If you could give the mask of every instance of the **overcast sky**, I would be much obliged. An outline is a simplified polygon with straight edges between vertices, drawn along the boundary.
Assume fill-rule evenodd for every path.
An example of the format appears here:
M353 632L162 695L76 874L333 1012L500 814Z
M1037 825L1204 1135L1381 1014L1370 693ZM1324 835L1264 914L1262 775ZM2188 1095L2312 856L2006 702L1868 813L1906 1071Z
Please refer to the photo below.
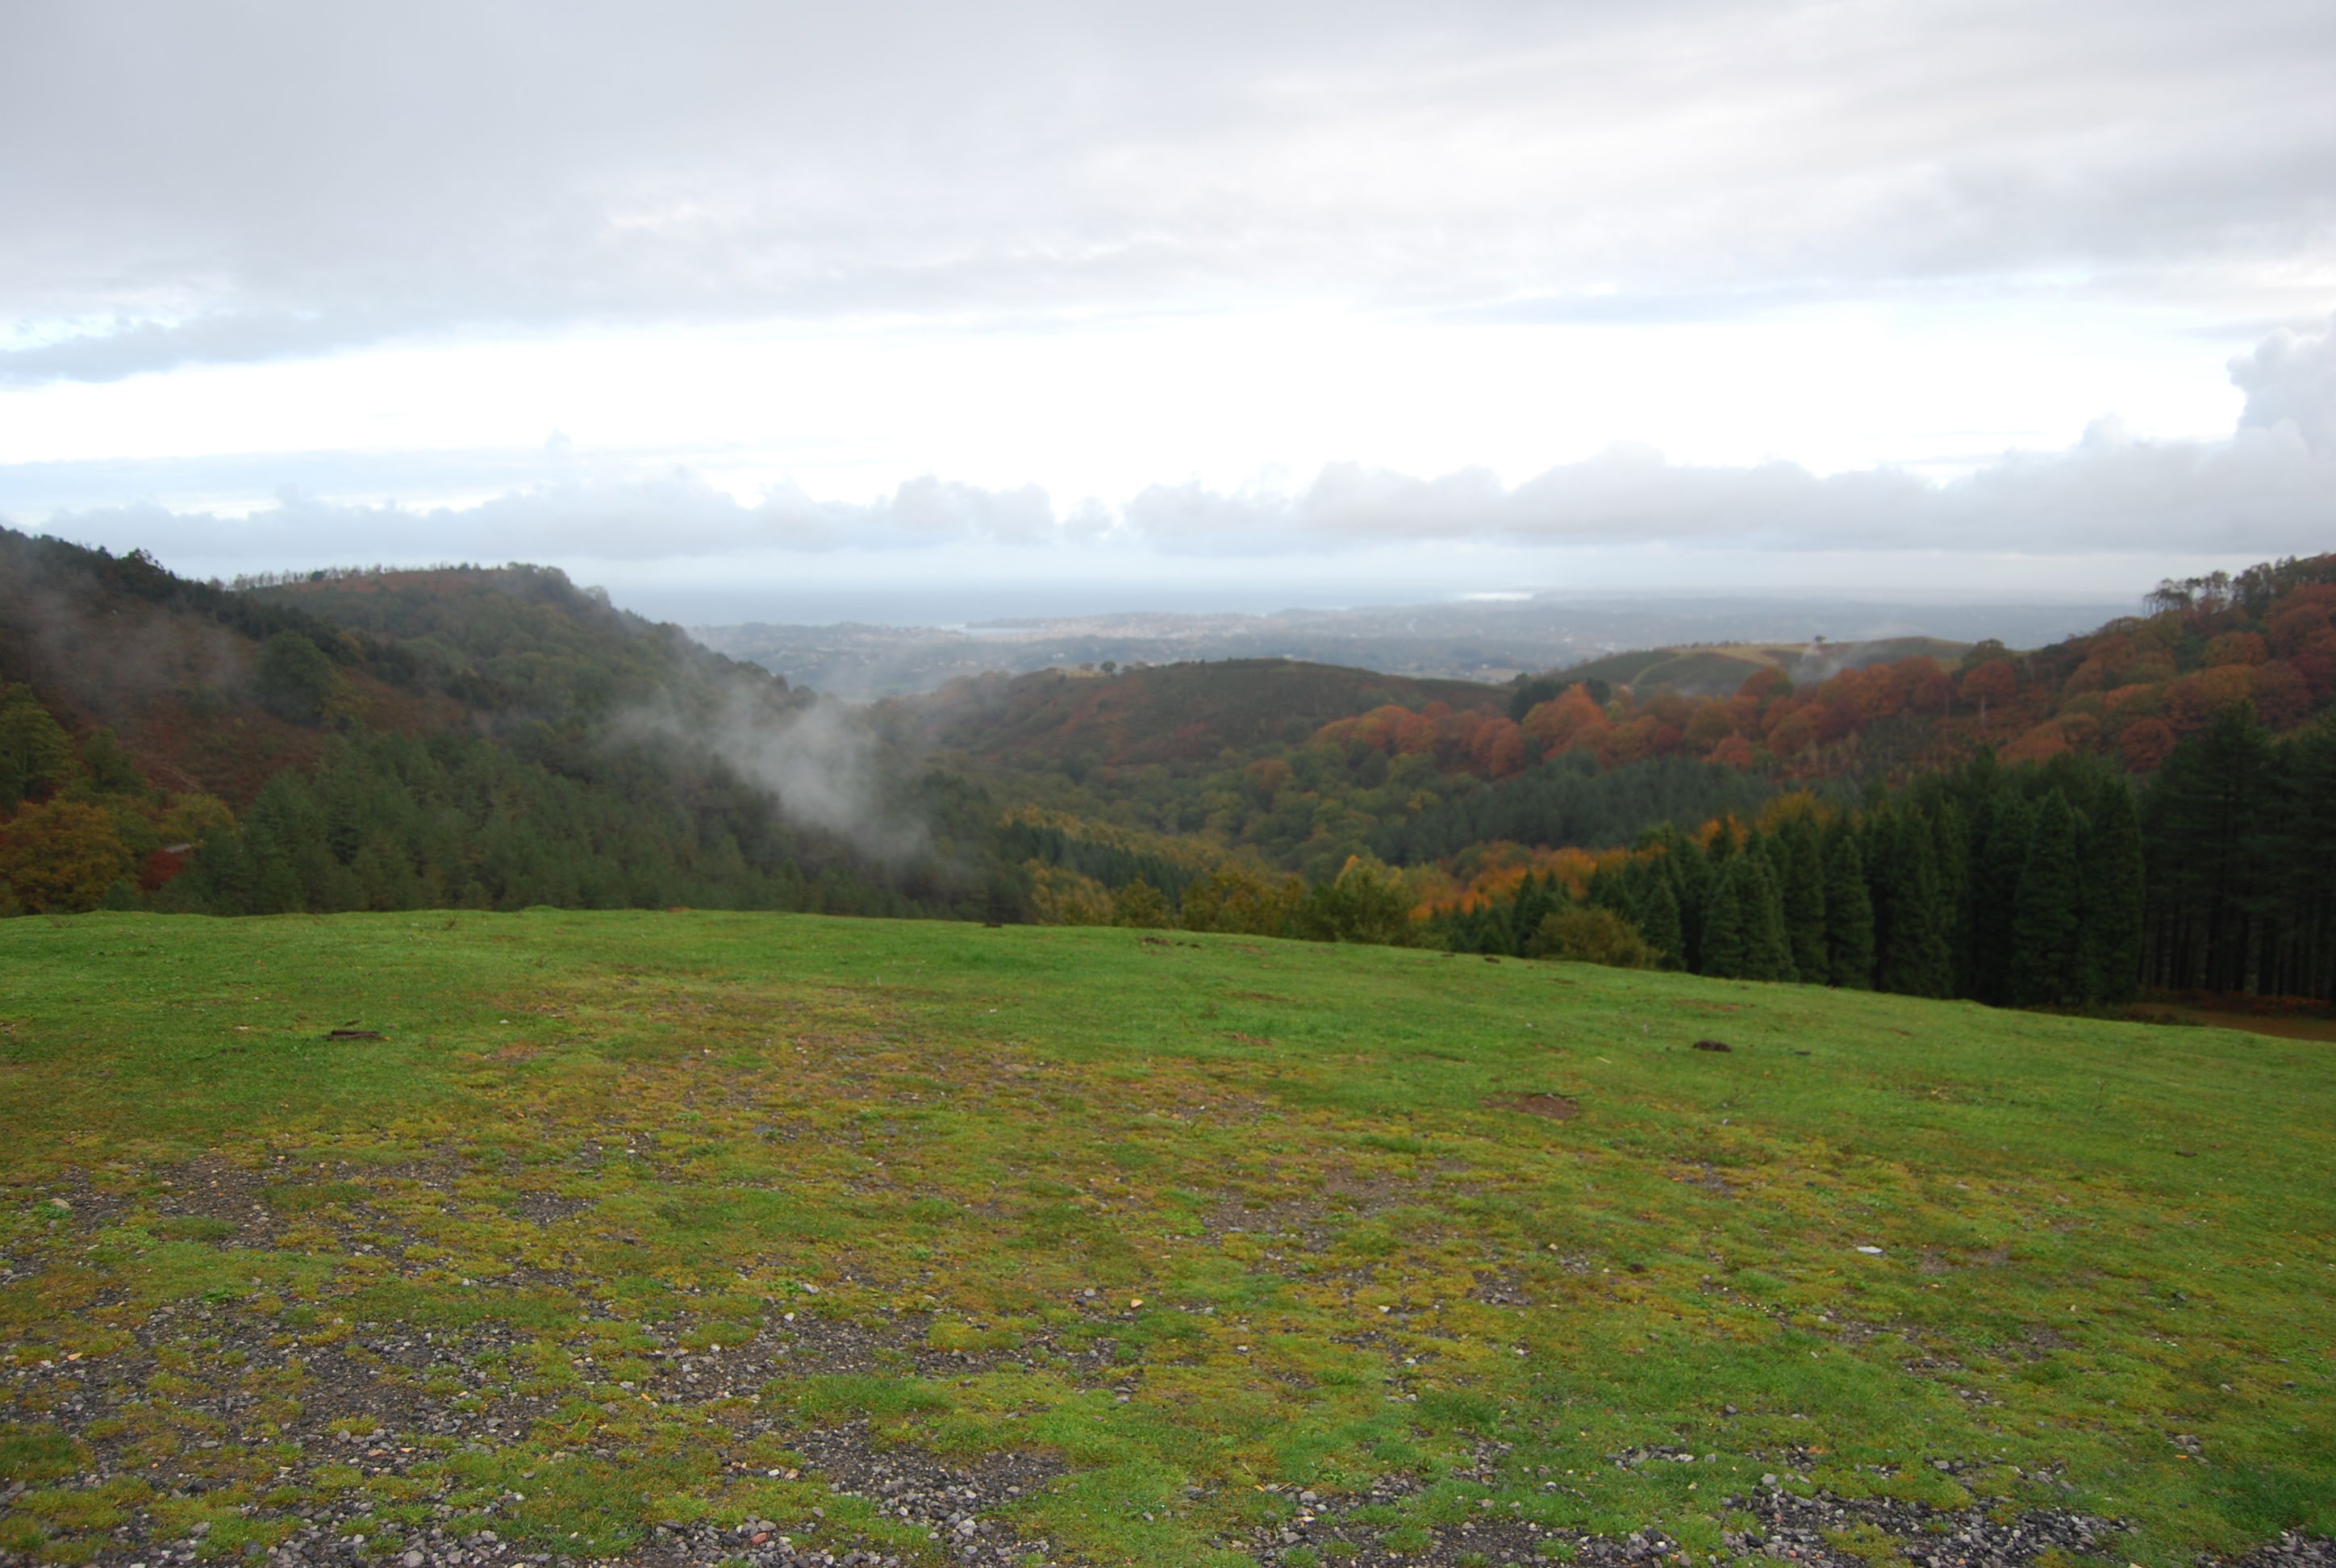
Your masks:
M378 560L550 559L661 610L752 614L757 592L922 586L1059 580L1089 609L1235 597L1395 597L1516 586L2130 593L2166 572L2336 548L2336 16L2327 0L1899 3L1066 4L124 4L0 7L0 517L210 572Z

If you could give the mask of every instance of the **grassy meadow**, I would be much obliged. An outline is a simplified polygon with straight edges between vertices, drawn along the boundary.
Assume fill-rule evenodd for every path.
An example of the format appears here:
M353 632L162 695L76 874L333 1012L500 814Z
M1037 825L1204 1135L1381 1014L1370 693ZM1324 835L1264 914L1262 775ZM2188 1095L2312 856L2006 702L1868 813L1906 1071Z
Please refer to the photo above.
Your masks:
M2062 1509L2124 1522L2104 1558L2170 1567L2336 1518L2336 1046L2212 1028L2107 1023L1893 998L1415 951L1159 933L746 915L545 912L224 920L110 915L0 921L0 1546L21 1562L156 1561L142 1541L228 1561L325 1537L389 1562L433 1531L541 1556L641 1555L711 1525L937 1563L978 1542L846 1479L892 1460L998 1477L979 1541L1003 1559L1167 1564L1571 1555L1582 1537L1655 1530L1688 1563L1737 1559L1763 1487L2012 1514ZM1844 1524L1831 1547L1882 1568L1904 1544Z

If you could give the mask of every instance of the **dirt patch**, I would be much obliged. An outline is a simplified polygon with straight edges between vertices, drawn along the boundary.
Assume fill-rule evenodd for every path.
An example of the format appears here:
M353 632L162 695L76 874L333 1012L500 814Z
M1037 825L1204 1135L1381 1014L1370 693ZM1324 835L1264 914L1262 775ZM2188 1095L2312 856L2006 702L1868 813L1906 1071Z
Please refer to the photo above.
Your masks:
M1564 1121L1574 1119L1581 1114L1578 1101L1567 1096L1547 1093L1528 1093L1494 1096L1485 1103L1496 1108L1509 1109L1548 1119Z
M2244 1032L2270 1037L2336 1044L2336 1018L2300 1012L2284 1014L2256 1013L2178 1006L2136 1008L2135 1020L2145 1023L2201 1026Z

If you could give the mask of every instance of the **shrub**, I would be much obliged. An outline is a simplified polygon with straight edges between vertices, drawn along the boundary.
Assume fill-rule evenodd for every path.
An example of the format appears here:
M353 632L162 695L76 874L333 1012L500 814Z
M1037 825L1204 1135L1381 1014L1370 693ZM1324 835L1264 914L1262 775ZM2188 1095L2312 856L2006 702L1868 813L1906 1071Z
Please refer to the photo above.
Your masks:
M1628 969L1653 968L1661 957L1633 923L1615 910L1584 905L1571 908L1546 915L1526 943L1526 957L1558 959Z

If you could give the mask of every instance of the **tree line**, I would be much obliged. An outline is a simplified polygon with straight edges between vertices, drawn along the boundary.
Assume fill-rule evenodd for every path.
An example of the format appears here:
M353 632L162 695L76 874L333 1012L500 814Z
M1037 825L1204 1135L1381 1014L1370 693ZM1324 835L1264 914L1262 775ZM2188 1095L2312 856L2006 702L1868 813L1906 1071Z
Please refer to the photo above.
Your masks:
M1985 752L1961 769L1926 775L1896 792L1877 792L1857 810L1830 810L1805 796L1750 826L1728 817L1692 833L1669 824L1648 833L1620 867L1599 870L1579 891L1552 873L1527 877L1512 899L1452 912L1440 920L1445 943L1461 951L1594 957L1569 947L1563 918L1578 906L1608 911L1642 940L1647 961L1718 978L1780 980L2019 1006L2112 1005L2131 999L2142 978L2146 864L2134 791L2121 774L2098 761L2068 753L2046 765L2001 767ZM1575 921L1575 946L1614 930Z

